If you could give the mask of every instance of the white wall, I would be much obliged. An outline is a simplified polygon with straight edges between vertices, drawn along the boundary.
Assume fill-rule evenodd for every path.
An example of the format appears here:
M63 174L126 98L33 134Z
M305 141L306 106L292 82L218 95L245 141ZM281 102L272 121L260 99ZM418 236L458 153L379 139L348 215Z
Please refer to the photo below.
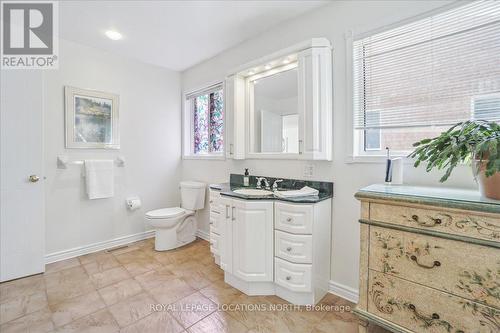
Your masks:
M151 209L179 205L178 183L180 179L181 133L180 74L166 69L133 61L101 51L63 40L60 44L60 66L58 70L49 70L44 72L45 119L44 134L46 185L46 253L50 254L59 251L87 245L145 231L144 212ZM119 115L121 142L121 150L106 150L64 149L64 85L116 93L120 96ZM67 155L70 160L95 159L113 159L119 155L125 157L125 168L115 168L115 196L109 199L90 200L86 198L82 166L70 166L66 169L56 169L56 157L61 154ZM125 197L136 194L143 200L143 208L133 212L126 211Z
M182 77L184 92L224 78L231 69L250 61L309 38L318 37L326 37L333 43L334 51L334 157L333 162L278 161L272 160L216 161L182 160L182 177L210 182L227 182L230 173L243 173L244 169L249 167L251 174L293 178L302 178L304 166L311 163L314 167L314 179L318 180L333 181L335 193L333 202L331 279L338 284L357 290L358 283L359 231L358 221L359 215L359 203L352 197L358 189L369 184L384 182L384 165L364 163L347 164L345 160L347 152L347 136L346 121L350 114L346 107L345 70L346 65L344 33L349 30L357 32L370 31L425 12L446 4L444 1L336 1L327 6L292 20L258 37L245 42L209 60L183 72ZM440 186L438 173L427 174L423 169L415 169L408 164L405 168L405 183ZM445 186L475 188L469 167L462 167L455 172ZM208 211L200 213L200 229L208 232Z

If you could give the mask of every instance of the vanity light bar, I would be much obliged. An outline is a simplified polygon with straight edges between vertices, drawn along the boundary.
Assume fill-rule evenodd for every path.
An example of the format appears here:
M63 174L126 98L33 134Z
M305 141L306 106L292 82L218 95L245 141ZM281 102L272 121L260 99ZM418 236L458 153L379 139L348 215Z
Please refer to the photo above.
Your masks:
M267 71L261 72L252 76L249 76L248 79L250 81L255 81L259 79L277 74L281 72L287 71L298 67L298 64L295 60L295 62L285 65L278 67L273 68Z
M273 60L262 66L259 66L245 70L245 71L240 72L241 76L250 77L256 74L259 75L266 73L267 74L261 77L272 75L284 70L279 70L268 75L268 71L272 71L283 68L283 65L287 65L296 63L297 59L297 54L292 54L294 55L289 55L280 59ZM287 70L292 68L283 69Z

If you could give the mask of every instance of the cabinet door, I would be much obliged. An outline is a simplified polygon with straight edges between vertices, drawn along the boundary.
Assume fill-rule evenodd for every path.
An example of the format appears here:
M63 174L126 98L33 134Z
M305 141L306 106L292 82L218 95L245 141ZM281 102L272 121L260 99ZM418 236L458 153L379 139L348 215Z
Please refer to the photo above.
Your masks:
M332 160L332 81L331 50L327 47L319 47L305 50L299 53L298 59L299 63L298 71L299 87L298 95L299 121L299 155L301 159L312 160Z
M232 222L233 258L232 274L246 281L273 281L273 245L274 241L273 236L273 202L254 202L238 200L233 200Z
M220 203L221 211L219 217L218 225L219 237L218 243L220 259L220 267L225 271L232 274L232 255L233 251L232 226L232 218L231 214L232 210L232 200L228 198L220 196Z
M225 83L225 104L225 122L224 126L225 134L225 143L226 157L234 159L245 159L245 82L243 78L236 75L233 75L226 78Z

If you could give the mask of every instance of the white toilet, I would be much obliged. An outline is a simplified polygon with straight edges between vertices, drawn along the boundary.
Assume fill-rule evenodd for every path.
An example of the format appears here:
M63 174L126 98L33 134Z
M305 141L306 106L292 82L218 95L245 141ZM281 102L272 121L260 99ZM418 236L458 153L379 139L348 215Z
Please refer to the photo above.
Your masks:
M155 250L160 251L170 250L188 244L196 239L197 222L195 216L195 211L204 208L205 198L205 190L206 184L192 181L183 181L180 183L181 199L181 207L163 208L147 212L146 217L149 221L151 225L155 230Z

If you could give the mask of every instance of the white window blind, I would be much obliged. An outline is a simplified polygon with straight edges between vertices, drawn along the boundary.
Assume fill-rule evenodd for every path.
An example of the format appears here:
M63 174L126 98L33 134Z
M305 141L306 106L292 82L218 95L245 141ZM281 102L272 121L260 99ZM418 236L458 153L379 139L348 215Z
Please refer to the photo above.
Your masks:
M387 31L356 39L353 41L354 127L365 132L371 129L383 129L426 128L437 126L446 126L470 119L484 119L500 122L500 107L498 96L500 89L500 1L481 1L467 4ZM496 98L482 98L489 95Z

